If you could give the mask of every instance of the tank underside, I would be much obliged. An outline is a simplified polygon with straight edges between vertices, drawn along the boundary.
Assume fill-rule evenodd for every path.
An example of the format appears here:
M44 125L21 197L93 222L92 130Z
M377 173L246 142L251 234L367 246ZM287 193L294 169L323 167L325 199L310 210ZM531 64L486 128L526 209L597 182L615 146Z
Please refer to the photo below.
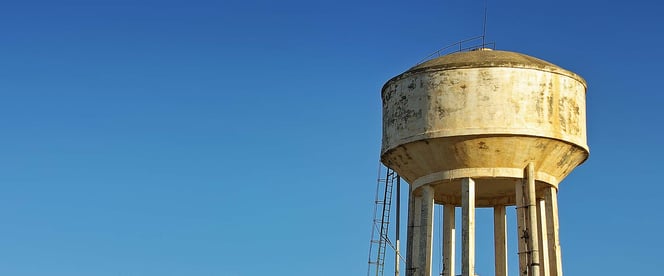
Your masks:
M524 170L530 161L534 163L536 169L537 190L542 190L549 186L557 187L559 182L588 157L588 151L574 144L555 139L529 136L499 135L470 135L464 136L444 137L420 140L400 145L384 153L380 159L387 166L392 168L411 184L413 191L423 185L429 185L435 188L435 203L461 205L461 179L469 177L476 181L476 203L478 207L515 204L515 183L524 179Z

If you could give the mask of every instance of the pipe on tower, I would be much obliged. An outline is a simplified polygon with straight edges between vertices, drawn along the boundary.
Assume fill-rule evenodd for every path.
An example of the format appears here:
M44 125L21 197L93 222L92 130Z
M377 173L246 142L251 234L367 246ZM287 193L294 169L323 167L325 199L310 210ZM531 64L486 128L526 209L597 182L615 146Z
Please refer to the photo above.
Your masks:
M534 163L530 162L526 169L526 184L527 208L527 219L528 223L527 225L528 237L529 261L528 265L529 272L528 276L539 276L540 268L539 259L539 243L537 221L537 205L535 185L535 168Z

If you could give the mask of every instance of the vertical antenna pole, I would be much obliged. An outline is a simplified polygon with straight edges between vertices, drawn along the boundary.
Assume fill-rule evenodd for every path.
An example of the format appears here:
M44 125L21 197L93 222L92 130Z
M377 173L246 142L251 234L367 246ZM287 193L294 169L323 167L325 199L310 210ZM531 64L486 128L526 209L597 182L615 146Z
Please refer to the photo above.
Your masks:
M484 17L483 26L482 43L482 48L486 47L485 46L486 29L487 19L487 11L488 9L487 4L487 0L485 0L484 3Z
M396 190L396 217L395 236L396 240L395 265L395 276L399 276L400 272L400 217L400 197L401 199L400 190L401 190L400 185L400 179L401 179L399 175L397 175Z

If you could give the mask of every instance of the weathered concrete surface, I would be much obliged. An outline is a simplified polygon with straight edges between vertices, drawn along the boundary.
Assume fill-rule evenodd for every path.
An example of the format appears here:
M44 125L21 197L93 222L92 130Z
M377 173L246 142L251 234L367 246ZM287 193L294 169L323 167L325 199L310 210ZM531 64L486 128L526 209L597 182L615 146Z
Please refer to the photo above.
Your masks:
M506 207L502 205L494 207L494 252L495 260L494 264L496 276L508 276L508 256L507 233L507 224Z
M433 241L434 197L433 188L428 186L422 186L416 191L412 189L409 195L408 242L408 247L406 259L406 276L432 276Z
M475 182L470 178L464 178L462 181L462 250L462 276L475 276Z
M444 223L444 275L455 275L455 206L462 206L462 275L474 275L474 207L494 207L496 275L507 275L507 251L505 206L517 205L517 227L519 266L519 275L533 276L542 275L561 276L562 272L558 219L557 192L559 182L588 157L589 151L586 140L585 81L577 75L547 62L518 53L499 51L475 51L452 54L423 63L388 81L383 88L383 143L381 153L382 162L396 171L410 183L408 230L407 275L427 276L431 274L433 210L434 203L445 205Z
M515 205L514 180L523 178L523 170L531 161L535 164L538 195L551 185L557 187L559 182L588 157L589 152L586 140L585 81L575 74L547 62L518 53L499 51L475 51L451 54L421 64L387 82L383 88L383 141L381 153L381 161L395 170L413 186L432 185L435 189L436 203L461 205L460 179L470 177L476 180L477 206Z
M443 226L444 230L443 243L443 261L442 276L456 276L455 269L455 255L456 245L455 241L456 237L455 212L455 205L445 205L444 208Z

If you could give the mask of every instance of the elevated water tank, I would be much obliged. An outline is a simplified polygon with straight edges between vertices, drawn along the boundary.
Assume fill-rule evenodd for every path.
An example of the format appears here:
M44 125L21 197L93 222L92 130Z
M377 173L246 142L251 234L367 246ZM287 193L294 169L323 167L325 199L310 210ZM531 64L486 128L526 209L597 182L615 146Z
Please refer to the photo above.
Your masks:
M474 51L454 53L424 62L389 80L382 88L383 118L383 131L381 161L408 181L414 190L423 185L434 187L434 201L439 204L461 205L460 178L473 178L476 183L476 203L477 207L515 204L515 182L524 179L524 169L530 163L534 164L537 190L554 187L577 166L586 160L589 154L586 138L586 113L585 106L586 82L578 75L548 62L526 55L513 52L482 49Z

